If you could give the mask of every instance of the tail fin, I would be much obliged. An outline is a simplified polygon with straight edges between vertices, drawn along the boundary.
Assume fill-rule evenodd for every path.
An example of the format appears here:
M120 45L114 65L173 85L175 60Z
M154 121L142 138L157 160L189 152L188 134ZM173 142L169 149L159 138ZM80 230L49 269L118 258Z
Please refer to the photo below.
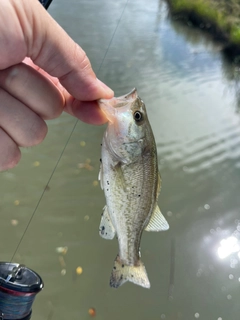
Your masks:
M145 267L141 260L140 259L137 266L131 266L125 265L120 259L117 255L114 265L110 279L110 286L116 288L117 288L126 282L129 281L146 288L150 288L150 284Z

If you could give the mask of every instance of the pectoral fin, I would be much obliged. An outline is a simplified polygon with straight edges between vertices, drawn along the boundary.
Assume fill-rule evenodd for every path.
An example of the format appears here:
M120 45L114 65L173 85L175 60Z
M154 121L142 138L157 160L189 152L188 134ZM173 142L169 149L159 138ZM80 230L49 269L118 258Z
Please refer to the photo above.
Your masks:
M116 179L118 182L118 183L125 192L127 191L126 184L124 176L122 169L122 164L123 163L119 162L114 166L114 170L116 174Z
M110 216L108 212L107 206L106 205L103 209L102 217L101 220L99 229L99 233L101 237L108 240L112 240L114 237L116 232L111 220Z
M156 207L146 228L144 229L147 231L155 231L155 232L168 230L169 229L169 225L168 223L162 214L157 204Z
M100 185L103 190L103 177L102 164L100 164L100 168L98 178L99 182L100 180Z

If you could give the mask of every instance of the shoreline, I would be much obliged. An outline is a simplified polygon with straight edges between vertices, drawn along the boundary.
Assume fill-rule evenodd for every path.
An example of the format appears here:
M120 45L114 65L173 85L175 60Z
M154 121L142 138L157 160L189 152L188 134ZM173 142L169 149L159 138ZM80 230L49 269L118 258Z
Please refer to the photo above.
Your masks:
M191 23L195 27L199 28L205 32L209 33L215 41L219 41L223 43L223 51L228 57L236 62L240 62L240 13L240 0L234 0L237 10L230 12L228 5L228 0L223 0L219 1L213 0L165 0L169 7L170 13L174 19L181 21L187 24Z

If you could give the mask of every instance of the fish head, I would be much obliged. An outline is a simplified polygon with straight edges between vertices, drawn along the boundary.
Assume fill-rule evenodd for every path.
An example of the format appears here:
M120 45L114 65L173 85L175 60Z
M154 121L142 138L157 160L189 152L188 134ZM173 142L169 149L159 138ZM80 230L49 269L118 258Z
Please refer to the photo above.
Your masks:
M105 136L109 147L113 153L117 156L119 160L126 162L140 155L147 144L147 137L150 131L152 137L151 128L148 119L145 105L138 95L136 89L134 89L126 95L109 99L103 99L99 100L99 105L108 120L108 125Z

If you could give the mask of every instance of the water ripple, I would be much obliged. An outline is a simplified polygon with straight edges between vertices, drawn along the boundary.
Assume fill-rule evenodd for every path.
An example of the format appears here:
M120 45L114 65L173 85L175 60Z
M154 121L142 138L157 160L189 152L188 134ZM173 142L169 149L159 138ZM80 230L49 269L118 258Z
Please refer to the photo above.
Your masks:
M211 134L196 137L195 139L189 141L173 140L166 143L161 142L157 144L160 156L169 165L174 168L184 167L184 171L191 173L201 171L211 167L218 163L222 163L229 159L235 161L235 167L240 167L240 128L236 126L227 127L222 129L222 131Z

